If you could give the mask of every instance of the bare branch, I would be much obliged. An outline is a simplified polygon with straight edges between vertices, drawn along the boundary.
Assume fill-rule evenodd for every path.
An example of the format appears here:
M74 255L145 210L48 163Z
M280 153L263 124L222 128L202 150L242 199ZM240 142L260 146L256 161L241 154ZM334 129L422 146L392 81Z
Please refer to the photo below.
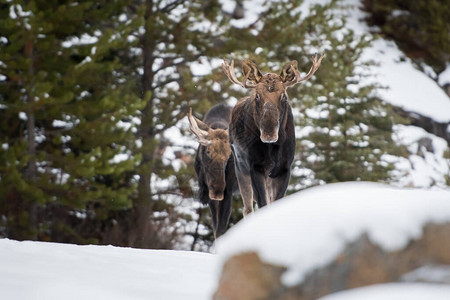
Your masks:
M179 83L181 79L182 78L169 78L169 79L162 81L155 85L150 88L153 90L161 88L170 83L175 82Z
M162 12L167 13L174 9L179 5L185 2L187 0L176 0L168 4L159 10Z

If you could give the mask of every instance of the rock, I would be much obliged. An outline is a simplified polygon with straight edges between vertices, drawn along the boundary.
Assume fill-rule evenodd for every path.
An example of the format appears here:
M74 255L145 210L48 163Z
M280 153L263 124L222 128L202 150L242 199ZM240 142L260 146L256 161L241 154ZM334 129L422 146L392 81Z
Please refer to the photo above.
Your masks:
M275 266L261 261L257 253L252 252L238 255L231 258L224 264L219 283L214 299L226 300L237 299L279 299L285 300L296 299L300 300L307 299L316 299L328 294L343 290L374 284L392 282L404 280L404 275L424 266L439 265L443 268L448 268L450 264L450 223L443 224L429 224L423 228L423 235L417 240L412 241L403 249L391 252L387 252L374 243L373 244L366 234L347 246L332 262L325 266L310 272L300 284L290 287L283 285L281 278L287 268L282 266Z
M281 282L281 276L286 269L282 267L267 264L261 261L257 253L252 252L238 255L233 257L224 264L218 290L216 292L213 299L219 300L226 299L277 299L279 293L285 289Z

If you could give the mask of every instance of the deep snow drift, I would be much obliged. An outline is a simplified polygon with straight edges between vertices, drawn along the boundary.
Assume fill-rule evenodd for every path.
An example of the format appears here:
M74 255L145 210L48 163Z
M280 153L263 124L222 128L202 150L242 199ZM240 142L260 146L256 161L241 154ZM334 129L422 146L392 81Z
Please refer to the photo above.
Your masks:
M0 299L107 299L111 300L156 299L210 299L216 287L222 264L231 255L250 250L257 251L265 261L289 266L286 283L298 283L307 271L325 264L349 242L366 232L372 240L384 248L391 250L404 247L409 240L420 237L423 225L428 222L450 222L450 191L434 191L419 189L401 189L374 183L338 183L312 188L292 195L256 212L236 225L217 242L217 254L181 251L143 250L105 246L82 246L37 242L20 242L4 239L0 241ZM437 296L447 294L449 286L436 287L432 284L408 284L394 286L384 285L379 287L380 295L377 299L406 299L401 297L410 295L413 287L418 295L433 295L432 299L448 299ZM373 295L375 287L338 294L328 299L348 300L353 299L370 299L360 295Z

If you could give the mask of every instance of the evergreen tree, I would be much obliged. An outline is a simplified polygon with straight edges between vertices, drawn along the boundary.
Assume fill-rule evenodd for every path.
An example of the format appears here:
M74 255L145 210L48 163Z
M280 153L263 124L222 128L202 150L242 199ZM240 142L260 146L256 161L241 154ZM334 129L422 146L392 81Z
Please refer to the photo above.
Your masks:
M119 43L114 38L120 30L115 24L125 1L110 1L74 3L67 1L55 3L51 1L16 1L6 2L0 6L1 23L0 80L0 126L2 150L0 160L0 203L4 235L15 239L34 239L81 243L98 242L103 239L104 227L112 226L114 222L110 217L114 212L131 206L130 196L134 191L135 184L131 172L139 158L127 149L132 138L131 126L118 126L141 107L141 100L130 92L131 87L116 74L120 72L123 63L115 58L114 51L126 47L126 40Z

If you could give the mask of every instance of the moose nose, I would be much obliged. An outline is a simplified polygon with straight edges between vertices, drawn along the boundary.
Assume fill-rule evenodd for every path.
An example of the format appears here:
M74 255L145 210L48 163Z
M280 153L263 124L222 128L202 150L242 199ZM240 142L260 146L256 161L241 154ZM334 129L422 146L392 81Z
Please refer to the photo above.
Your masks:
M265 103L263 108L263 112L262 117L260 123L260 138L262 142L267 143L273 143L277 142L278 138L279 122L279 112L273 104L269 103Z
M276 143L278 140L278 132L274 132L276 133L268 134L262 134L261 133L260 138L263 143Z
M223 200L224 196L222 192L217 192L210 190L209 193L209 198L212 200L216 200L218 201Z

